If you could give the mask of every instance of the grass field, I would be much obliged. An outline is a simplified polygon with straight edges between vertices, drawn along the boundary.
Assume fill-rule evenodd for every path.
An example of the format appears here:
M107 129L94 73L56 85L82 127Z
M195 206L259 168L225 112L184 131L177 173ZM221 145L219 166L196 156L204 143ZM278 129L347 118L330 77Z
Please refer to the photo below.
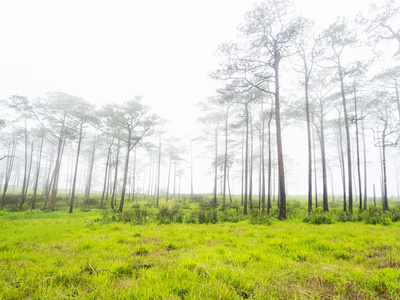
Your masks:
M383 222L375 226L362 221L354 222L340 222L332 217L328 224L315 225L309 219L298 216L284 222L271 218L252 218L244 219L231 217L224 221L219 216L215 223L190 221L194 204L190 204L176 221L168 222L161 218L155 219L153 213L141 214L143 222L137 222L138 218L129 218L129 208L124 216L98 209L76 209L72 215L63 210L50 212L38 210L18 212L0 211L0 299L246 299L400 299L400 222ZM152 207L149 211L159 212L168 207L164 206L160 209Z

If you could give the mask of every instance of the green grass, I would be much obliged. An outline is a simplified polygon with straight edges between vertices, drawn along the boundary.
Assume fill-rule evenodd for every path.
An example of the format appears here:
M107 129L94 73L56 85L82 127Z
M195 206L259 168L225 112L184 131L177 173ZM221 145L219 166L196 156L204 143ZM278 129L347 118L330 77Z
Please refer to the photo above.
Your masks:
M239 214L235 214L236 206L230 207L231 216L224 222L224 215L218 210L216 224L198 224L203 217L198 213L202 211L196 203L178 201L163 205L165 217L179 205L178 213L172 216L171 222L165 222L157 217L163 209L141 205L133 208L147 211L142 223L132 222L133 212L129 213L130 203L126 207L128 217L124 218L110 210L86 209L76 209L72 215L63 210L48 212L39 211L0 212L0 299L242 299L246 297L253 299L400 299L400 222L369 224L365 221L369 217L356 215L346 222L338 220L335 207L321 219L331 218L332 222L303 222L307 216L302 203L293 202L289 208L292 217L284 222L256 215L243 219L239 206ZM187 222L191 214L194 222ZM204 209L204 215L210 210Z

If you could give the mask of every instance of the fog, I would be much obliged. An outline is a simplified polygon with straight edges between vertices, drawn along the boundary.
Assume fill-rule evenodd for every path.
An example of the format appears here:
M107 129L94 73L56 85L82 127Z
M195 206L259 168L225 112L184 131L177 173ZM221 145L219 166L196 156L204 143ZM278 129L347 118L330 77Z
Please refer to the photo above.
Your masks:
M80 97L95 105L98 109L107 104L122 104L138 95L144 98L140 101L147 106L163 120L162 137L163 149L173 145L182 150L182 162L178 165L184 172L180 185L182 193L190 193L191 161L193 156L194 193L212 193L214 187L213 178L213 139L205 142L204 135L208 127L197 120L205 114L196 104L218 95L215 91L224 85L220 81L210 78L209 74L219 68L223 58L215 55L220 44L238 39L237 27L244 21L244 14L253 8L255 1L229 1L225 0L196 2L179 0L160 1L22 1L0 1L0 99L6 99L15 94L31 99L45 98L47 92L60 92ZM307 195L307 136L305 118L292 118L294 104L303 99L300 75L294 71L293 62L285 61L283 65L281 87L284 112L283 146L288 195ZM317 33L336 20L337 16L347 16L353 20L359 12L368 13L370 4L366 1L324 1L298 0L294 2L297 11L314 20ZM346 59L350 61L362 58L371 59L378 57L373 51L380 51L383 55L372 65L367 77L372 78L387 68L399 65L399 58L394 55L399 48L396 40L387 40L377 45L367 44L361 45ZM138 150L140 161L137 178L138 191L146 191L155 177L151 173L157 161L157 151L160 125L152 136L142 139L154 144L152 151L142 149ZM368 175L368 192L371 196L374 183L379 194L381 178L380 147L376 147L372 127L367 125L366 135ZM332 129L326 137L329 172L329 195L333 183L335 194L341 194L341 174L337 149L337 139ZM241 134L230 136L230 148L235 154L236 164L232 166L231 183L232 193L239 194L241 190ZM388 194L398 196L398 180L397 175L399 147L387 148ZM59 185L69 189L76 146L74 141L66 149ZM84 189L88 160L90 156L90 141L96 130L92 127L85 138L81 169L78 176L79 189ZM101 191L106 155L105 148L98 147L94 170L94 188ZM165 191L167 184L169 155L162 150L161 188ZM258 193L259 164L256 152L260 146L255 136L254 185L254 194ZM316 151L318 191L321 191L320 151L317 145ZM24 161L22 145L14 168L22 170ZM219 156L223 154L223 135L221 131L219 143L220 151ZM366 42L368 35L359 31L360 42ZM352 133L352 148L355 153L354 127ZM6 154L8 145L2 145L2 153ZM362 97L369 98L369 91L364 91ZM231 120L242 113L236 110ZM349 91L348 98L351 102L353 95ZM6 126L3 130L6 134L10 132ZM154 160L150 163L150 151ZM218 192L222 185L218 180ZM254 108L255 115L259 108Z

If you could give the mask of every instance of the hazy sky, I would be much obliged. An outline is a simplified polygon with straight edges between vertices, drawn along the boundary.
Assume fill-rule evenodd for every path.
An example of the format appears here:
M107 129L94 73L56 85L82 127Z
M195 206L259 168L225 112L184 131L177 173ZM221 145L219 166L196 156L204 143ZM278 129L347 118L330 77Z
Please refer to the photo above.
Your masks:
M217 68L217 58L213 55L221 43L235 38L237 25L242 22L244 13L252 8L256 1L250 0L233 1L229 0L155 0L151 1L127 0L106 1L102 0L0 0L0 100L15 94L31 97L44 96L47 91L60 91L81 97L96 104L126 101L140 94L154 111L170 122L169 128L172 135L189 135L196 112L194 104L213 94L218 84L208 78L208 73ZM340 0L332 1L310 0L294 0L295 5L305 15L326 26L338 16L352 14L369 4L364 0Z
M196 1L188 0L122 1L86 0L82 1L34 0L0 0L0 100L15 94L31 97L41 96L50 91L59 91L82 97L92 103L121 102L130 99L135 95L141 95L163 118L170 119L173 130L180 128L187 122L191 122L194 104L213 94L217 84L208 78L208 73L217 67L217 59L213 56L218 45L235 37L237 25L242 21L244 13L250 9L255 1L208 0ZM359 5L366 5L366 1L347 1L295 0L296 6L307 16L329 23L342 12L350 13L356 11Z

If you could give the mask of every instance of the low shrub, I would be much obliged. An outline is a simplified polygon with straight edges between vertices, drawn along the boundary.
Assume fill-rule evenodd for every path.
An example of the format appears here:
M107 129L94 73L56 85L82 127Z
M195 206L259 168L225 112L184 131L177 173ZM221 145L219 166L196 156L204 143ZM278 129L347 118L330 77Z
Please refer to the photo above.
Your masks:
M183 221L183 215L180 211L180 210L179 206L175 206L171 208L171 209L167 207L161 207L158 212L157 215L157 219L159 224L169 224L172 222L177 222L182 223Z
M272 224L271 217L264 213L262 213L258 211L253 211L251 215L250 216L250 223L253 224L263 224L270 225Z
M344 223L349 222L355 222L356 220L356 218L351 214L347 212L342 212L336 215L336 221Z
M325 213L313 213L315 214L311 214L303 218L303 222L306 223L317 225L326 224L331 224L333 223L333 219Z

